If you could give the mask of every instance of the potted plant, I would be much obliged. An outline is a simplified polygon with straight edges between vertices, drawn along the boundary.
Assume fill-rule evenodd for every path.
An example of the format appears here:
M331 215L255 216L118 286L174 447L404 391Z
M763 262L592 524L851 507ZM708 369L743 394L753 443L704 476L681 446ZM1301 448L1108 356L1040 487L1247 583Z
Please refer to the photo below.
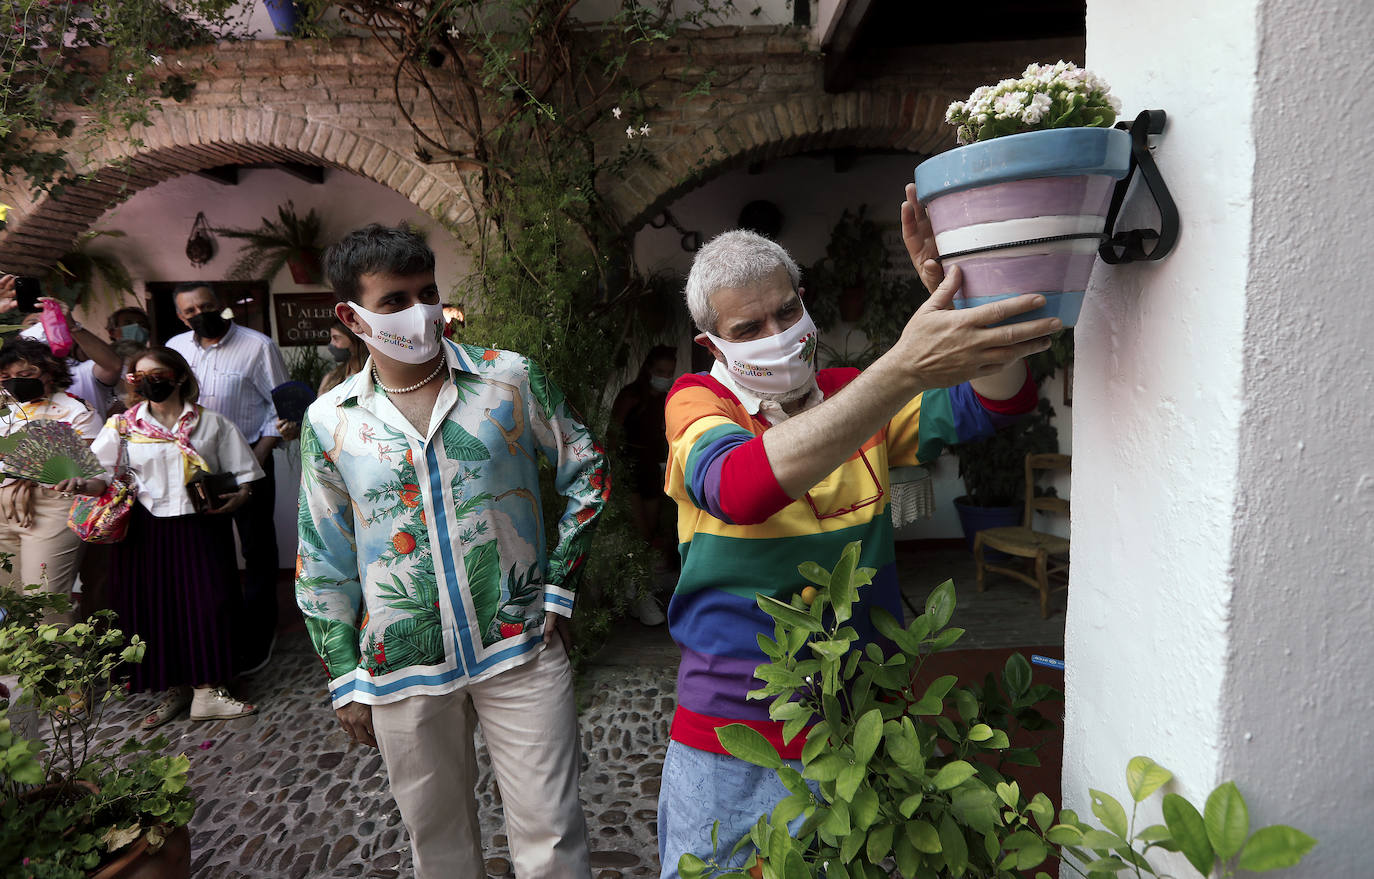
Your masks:
M856 323L863 317L868 294L883 285L883 271L890 265L880 226L867 217L867 205L861 205L855 213L846 208L833 228L824 258L808 270L806 278L808 310L820 329L829 329L837 318L847 323Z
M996 431L990 438L949 446L959 463L959 475L964 481L967 494L954 500L968 546L972 552L974 535L982 529L1019 525L1024 513L1026 483L1024 465L1026 455L1033 453L1058 453L1058 430L1051 422L1055 412L1047 399L1041 398L1036 410L1011 425Z
M957 126L959 147L924 161L915 171L918 199L927 209L945 267L960 265L964 278L955 306L968 307L1028 292L1044 293L1047 305L1014 320L1058 316L1067 327L1075 324L1104 229L1114 185L1130 171L1131 135L1112 127L1121 106L1101 78L1065 60L1052 65L1030 64L1019 77L976 89L967 100L950 104L945 121Z
M90 243L102 237L122 238L126 233L116 230L92 230L81 235L73 249L59 259L47 276L45 286L50 295L72 306L89 305L96 278L100 278L116 299L134 294L133 281L127 268L117 256L88 250Z
M320 240L322 220L313 208L302 219L295 211L293 202L289 201L279 208L277 221L265 217L261 218L261 224L257 229L215 228L216 234L246 242L228 273L231 278L242 279L262 278L270 280L285 265L290 269L293 280L298 284L319 284L322 276L321 257L323 246Z
M956 604L952 581L930 593L923 612L906 627L880 608L870 618L887 642L855 650L852 620L859 588L872 582L876 569L858 567L860 544L849 543L833 570L808 561L797 568L810 585L785 602L759 595L757 605L775 621L773 638L760 634L760 643L770 660L755 671L763 686L748 695L770 701L769 717L784 722L783 740L805 735L801 772L783 762L773 744L751 727L734 723L717 731L722 745L735 757L773 770L790 794L759 820L733 851L683 855L677 868L684 879L724 876L734 879L872 879L955 876L1015 878L1055 857L1063 868L1087 877L1156 874L1146 857L1155 849L1181 852L1201 875L1277 869L1297 864L1316 843L1310 836L1281 824L1250 833L1247 805L1235 785L1227 781L1211 793L1202 812L1176 793L1163 797L1164 823L1137 830L1136 816L1105 792L1091 790L1093 812L1103 827L1092 827L1069 809L1058 812L1045 793L1025 794L1001 773L1012 749L1007 720L1033 714L1032 705L1055 692L1048 685L1032 686L1028 663L1014 654L997 689L960 687L954 674L925 681L921 669L931 654L955 644L964 630L948 627ZM1144 801L1173 777L1148 757L1135 757L1127 767L1127 787L1136 805ZM758 850L744 871L734 865L745 844Z
M189 821L196 806L187 787L189 760L184 754L166 755L167 740L160 737L144 742L132 738L122 744L97 735L105 707L125 697L117 674L124 663L141 661L146 645L113 627L114 613L105 610L71 626L42 623L44 614L65 611L71 606L65 595L26 593L0 588L0 674L17 676L18 690L0 692L0 876L57 879L190 876ZM7 557L0 564L9 570Z

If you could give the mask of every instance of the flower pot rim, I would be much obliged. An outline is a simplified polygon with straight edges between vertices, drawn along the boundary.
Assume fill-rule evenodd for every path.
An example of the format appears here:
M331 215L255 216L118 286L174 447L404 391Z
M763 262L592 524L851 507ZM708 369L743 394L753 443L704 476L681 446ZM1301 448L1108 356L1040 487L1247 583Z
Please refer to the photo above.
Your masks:
M914 175L919 202L926 204L938 197L973 188L1026 179L1091 175L1109 175L1118 180L1126 176L1130 168L1131 140L1129 132L1113 128L1078 127L1021 133L957 147L927 159L916 167Z

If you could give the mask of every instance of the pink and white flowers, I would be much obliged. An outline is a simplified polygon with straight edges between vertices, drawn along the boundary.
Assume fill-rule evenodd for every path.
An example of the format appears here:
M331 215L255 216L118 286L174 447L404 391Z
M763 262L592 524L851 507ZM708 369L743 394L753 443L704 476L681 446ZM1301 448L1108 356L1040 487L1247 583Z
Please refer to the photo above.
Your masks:
M1029 131L1076 127L1111 127L1120 109L1120 101L1111 94L1107 83L1092 73L1063 60L1053 64L1030 64L1018 79L1005 79L993 86L978 87L966 101L953 102L946 111L945 121L957 127L958 141L961 145Z

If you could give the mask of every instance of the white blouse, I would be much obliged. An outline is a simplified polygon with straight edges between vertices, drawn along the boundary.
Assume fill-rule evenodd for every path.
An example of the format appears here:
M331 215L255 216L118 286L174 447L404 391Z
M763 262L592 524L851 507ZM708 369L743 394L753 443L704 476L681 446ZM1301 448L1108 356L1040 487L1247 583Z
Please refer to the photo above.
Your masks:
M185 468L183 456L175 443L137 441L131 437L128 443L128 464L137 485L139 502L155 517L171 517L193 514L195 510L185 485ZM233 472L240 485L263 478L266 474L258 464L249 445L233 422L212 410L202 408L199 419L189 438L191 444L201 456L212 473ZM92 445L92 450L107 472L106 479L112 478L119 454L120 439L116 426L118 415L108 420ZM130 418L141 415L148 404L142 401L128 412ZM189 402L182 411L190 411Z

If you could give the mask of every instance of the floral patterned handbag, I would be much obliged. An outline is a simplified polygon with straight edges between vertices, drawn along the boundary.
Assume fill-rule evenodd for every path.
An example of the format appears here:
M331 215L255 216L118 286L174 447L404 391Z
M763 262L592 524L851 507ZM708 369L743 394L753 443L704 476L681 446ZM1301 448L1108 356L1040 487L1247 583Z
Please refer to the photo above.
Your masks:
M74 502L68 517L68 527L84 541L90 543L117 543L125 537L131 512L136 501L137 490L128 466L127 422L121 415L116 422L120 438L120 447L113 480L100 497L80 496Z

